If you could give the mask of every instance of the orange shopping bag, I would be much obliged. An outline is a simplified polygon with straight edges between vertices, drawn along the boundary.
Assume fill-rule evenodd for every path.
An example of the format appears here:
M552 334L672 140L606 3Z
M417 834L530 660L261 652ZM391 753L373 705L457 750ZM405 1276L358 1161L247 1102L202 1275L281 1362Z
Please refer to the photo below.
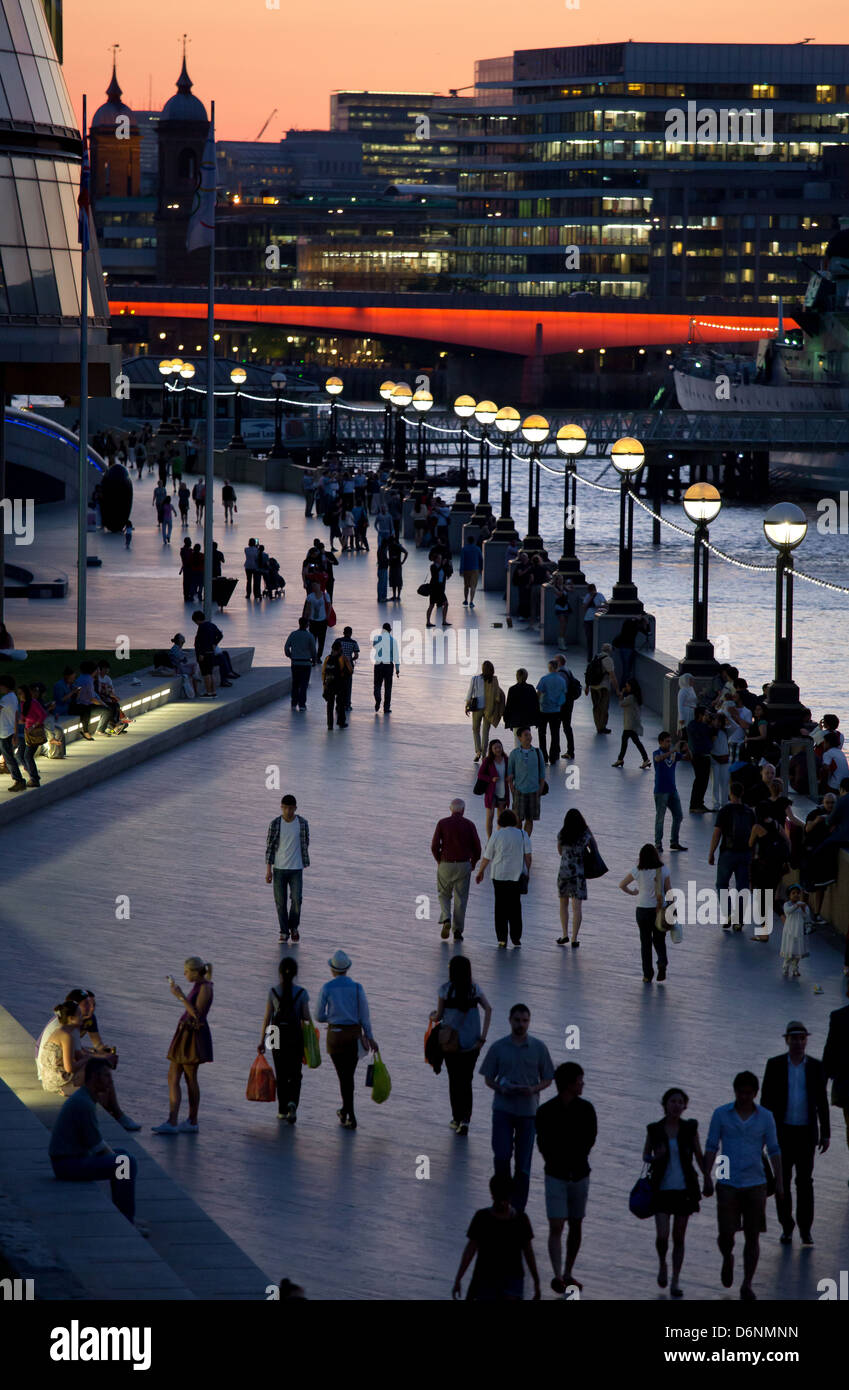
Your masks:
M258 1054L252 1064L246 1091L246 1097L247 1101L272 1102L276 1100L276 1084L274 1071L263 1054Z

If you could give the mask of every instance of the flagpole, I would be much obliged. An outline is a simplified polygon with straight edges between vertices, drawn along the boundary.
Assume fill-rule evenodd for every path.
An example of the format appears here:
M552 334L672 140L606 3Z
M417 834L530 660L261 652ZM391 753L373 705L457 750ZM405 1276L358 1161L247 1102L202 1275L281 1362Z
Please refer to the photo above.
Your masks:
M215 310L214 274L215 258L215 232L213 227L212 239L209 248L207 337L207 376L206 423L204 542L204 613L207 620L211 620L212 610L214 470L214 433L215 411L214 378L214 332ZM215 102L210 103L210 133L214 153ZM213 170L213 210L215 194L215 177L217 169Z
M76 646L80 657L85 652L86 642L87 557L88 478L87 467L88 411L88 207L81 205L80 218L85 220L85 233L81 235L80 348L80 394L78 462L77 611ZM81 173L81 185L86 161L87 97L84 93L82 100L83 169Z

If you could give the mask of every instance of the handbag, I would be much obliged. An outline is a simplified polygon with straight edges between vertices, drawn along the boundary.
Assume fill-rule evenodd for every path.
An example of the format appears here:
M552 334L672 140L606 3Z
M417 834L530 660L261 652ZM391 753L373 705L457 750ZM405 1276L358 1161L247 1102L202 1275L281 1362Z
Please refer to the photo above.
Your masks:
M629 1196L629 1210L639 1219L646 1219L654 1215L654 1196L650 1176L650 1165L646 1163L643 1167L642 1173L633 1187Z
M549 789L548 781L543 778L540 790L540 796L548 795ZM545 764L540 750L537 749L539 763L541 774L544 770Z
M25 743L27 747L39 747L47 742L47 735L44 724L31 726L25 729Z
M417 587L417 593L421 596L426 597L430 597L430 585L426 583Z
M668 926L666 919L666 905L662 903L656 907L655 920L655 929L659 931L666 931ZM655 887L656 897L662 898L662 869L658 867L655 871Z
M592 835L584 850L584 875L587 880L598 879L608 872L608 867L603 860L599 852L594 839Z
M382 1060L379 1052L376 1052L374 1063L374 1076L372 1090L372 1100L379 1104L385 1103L391 1092L391 1080L388 1070Z
M303 1059L309 1069L315 1069L321 1065L320 1041L318 1029L310 1022L302 1019L303 1049Z
M336 626L337 620L336 612L332 604L328 604L327 623L328 628L332 628Z
M481 795L485 794L488 784L488 780L478 776L473 787L473 793L476 795Z
M246 1091L246 1100L257 1102L273 1102L276 1098L276 1084L275 1073L263 1054L258 1054L251 1065Z
M529 888L529 873L527 870L523 870L518 879L519 891L519 895L527 895Z
M447 1024L442 1024L439 1029L439 1044L443 1053L454 1053L459 1051L459 1035L458 1030Z
M444 1061L442 1050L439 1044L439 1029L431 1019L425 1038L425 1059L437 1076L440 1072Z

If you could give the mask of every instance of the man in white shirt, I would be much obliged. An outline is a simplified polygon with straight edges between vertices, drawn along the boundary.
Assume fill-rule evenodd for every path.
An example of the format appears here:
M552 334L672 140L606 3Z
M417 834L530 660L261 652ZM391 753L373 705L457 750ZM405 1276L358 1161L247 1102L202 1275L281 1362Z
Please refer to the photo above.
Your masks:
M5 761L7 771L13 779L9 791L17 793L26 789L26 782L22 776L14 751L16 719L19 707L19 703L15 690L16 684L13 678L4 674L0 679L0 750Z
M281 800L281 815L273 820L268 828L266 848L266 883L272 884L280 929L279 942L298 942L303 888L303 869L309 866L309 826L306 818L296 815L297 802L293 795L287 793Z
M828 731L823 741L824 750L820 765L820 788L822 792L829 791L839 792L840 782L849 776L849 763L840 746L840 734L836 731Z

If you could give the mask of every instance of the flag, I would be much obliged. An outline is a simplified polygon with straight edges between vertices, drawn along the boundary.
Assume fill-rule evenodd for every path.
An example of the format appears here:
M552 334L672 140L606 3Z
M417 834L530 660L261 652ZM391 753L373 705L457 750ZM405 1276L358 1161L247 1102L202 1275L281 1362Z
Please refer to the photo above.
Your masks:
M84 252L89 251L90 243L89 215L91 206L90 195L90 165L87 140L83 131L83 150L78 198L79 215L78 220L78 240Z
M188 252L214 244L216 185L216 166L214 128L211 121L202 159L201 172L188 227L186 245Z

